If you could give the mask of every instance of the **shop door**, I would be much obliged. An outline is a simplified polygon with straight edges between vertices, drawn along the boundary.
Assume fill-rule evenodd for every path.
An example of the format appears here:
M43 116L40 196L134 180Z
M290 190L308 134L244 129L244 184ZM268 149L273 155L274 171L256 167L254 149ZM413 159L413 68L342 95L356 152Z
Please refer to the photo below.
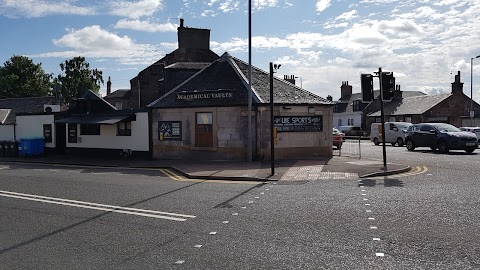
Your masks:
M196 117L195 140L195 146L198 147L213 147L213 113L196 113Z

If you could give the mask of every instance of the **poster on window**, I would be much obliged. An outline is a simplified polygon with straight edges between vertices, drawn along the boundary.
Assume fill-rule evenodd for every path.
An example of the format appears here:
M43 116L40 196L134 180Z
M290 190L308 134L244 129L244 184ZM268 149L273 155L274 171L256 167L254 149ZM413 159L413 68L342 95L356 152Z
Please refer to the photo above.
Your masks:
M182 140L182 122L180 121L159 121L158 124L158 139L161 140Z
M274 127L277 128L277 132L310 132L323 131L323 117L320 115L316 116L274 116Z
M43 134L45 142L52 142L52 125L50 124L44 124L43 127Z
M68 124L68 142L71 143L77 143L77 124Z

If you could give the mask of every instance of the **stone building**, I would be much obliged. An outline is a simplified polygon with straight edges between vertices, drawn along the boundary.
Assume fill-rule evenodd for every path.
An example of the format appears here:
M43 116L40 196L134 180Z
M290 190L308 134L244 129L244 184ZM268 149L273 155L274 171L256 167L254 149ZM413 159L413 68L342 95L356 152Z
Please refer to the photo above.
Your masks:
M219 58L219 56L210 50L210 29L189 28L184 26L184 20L181 18L178 30L178 49L168 54L143 70L135 77L130 80L130 104L133 109L144 108L148 105L200 70Z
M248 64L225 53L223 56L198 73L189 78L149 105L152 110L152 153L154 158L200 159L245 160L247 155L248 135ZM275 159L291 158L305 158L319 156L332 157L332 103L289 82L274 77L274 124L277 129L277 143L275 147ZM253 132L252 140L254 159L261 160L270 159L270 94L269 74L257 68L252 68L252 112L253 116L252 127Z
M469 112L470 110L471 99L463 93L463 84L460 80L460 71L455 76L455 80L452 84L452 89L451 93L434 95L428 95L408 97L401 100L394 100L390 103L386 103L384 108L385 116L385 121L402 121L414 123L437 122L448 123L458 127L463 126L480 125L480 119L475 118L472 124ZM380 110L368 114L368 123L381 122L380 114ZM480 114L480 105L474 101L472 102L475 115Z

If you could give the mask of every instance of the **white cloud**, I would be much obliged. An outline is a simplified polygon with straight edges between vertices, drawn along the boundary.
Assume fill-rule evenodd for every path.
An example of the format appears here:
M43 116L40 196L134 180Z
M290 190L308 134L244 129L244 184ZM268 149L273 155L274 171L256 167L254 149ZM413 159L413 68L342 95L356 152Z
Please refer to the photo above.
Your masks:
M140 63L151 63L153 59L157 59L165 53L159 52L157 47L145 44L136 44L133 40L126 36L122 37L109 32L97 25L93 25L79 30L69 30L69 33L58 39L53 40L53 44L62 48L68 48L70 50L34 55L37 57L72 57L80 55L87 57L100 58L98 57L118 58L120 62L125 64Z
M267 7L273 7L277 6L278 2L278 0L253 0L253 9L260 10Z
M72 5L67 1L61 2L55 1L21 0L4 0L0 2L0 14L11 17L17 17L21 16L30 17L41 17L49 15L59 14L68 15L93 15L97 12L92 8Z
M136 2L124 1L110 1L109 4L111 7L110 13L114 15L131 18L138 18L146 16L150 16L163 8L163 0L141 0Z
M331 2L331 0L318 0L316 5L316 9L318 13L322 12L330 6Z
M225 0L227 1L222 2L219 7L218 9L223 12L226 13L236 10L238 10L239 6L239 1L229 0Z
M336 20L351 20L357 17L358 17L357 10L352 10L348 12L346 12L337 17Z
M114 27L118 29L130 29L139 31L152 32L176 32L178 26L175 24L169 23L163 24L153 23L149 21L142 21L137 19L133 20L125 19L121 19L116 23Z

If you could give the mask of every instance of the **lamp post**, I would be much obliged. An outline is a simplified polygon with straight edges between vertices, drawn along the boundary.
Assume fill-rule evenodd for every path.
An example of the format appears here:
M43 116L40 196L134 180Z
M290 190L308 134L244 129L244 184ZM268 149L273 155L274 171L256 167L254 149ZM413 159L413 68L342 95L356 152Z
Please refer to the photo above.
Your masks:
M302 77L296 76L295 77L295 78L299 78L301 82L301 87L303 90L303 84Z
M471 125L473 128L474 124L474 120L473 103L473 59L476 58L480 58L480 55L471 58L471 82L470 87L471 85L471 94L470 111Z
M274 156L274 107L273 86L273 74L279 69L281 65L279 64L273 64L271 61L269 66L270 68L270 83L269 81L270 87L270 126L271 132L270 137L271 157L271 175L272 177L275 173Z

